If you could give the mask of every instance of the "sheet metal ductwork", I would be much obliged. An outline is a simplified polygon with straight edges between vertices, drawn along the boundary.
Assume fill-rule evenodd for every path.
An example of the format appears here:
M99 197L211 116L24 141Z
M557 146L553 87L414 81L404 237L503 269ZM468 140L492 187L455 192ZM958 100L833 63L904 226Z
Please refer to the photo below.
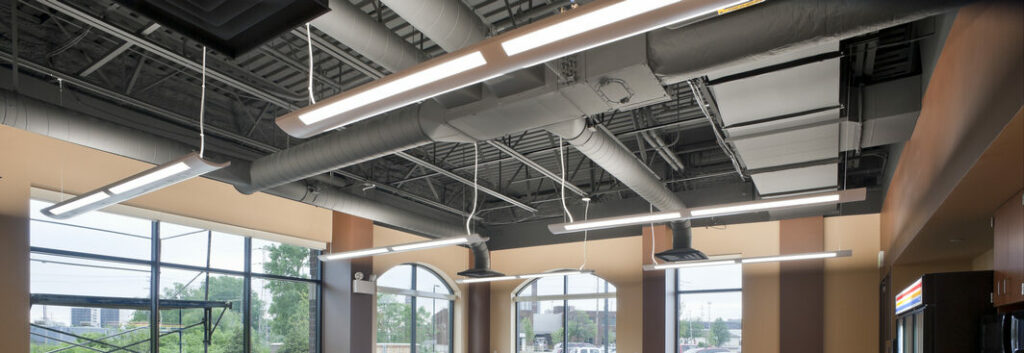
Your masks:
M301 144L269 155L253 162L250 184L237 187L242 192L247 194L359 163L382 157L392 153L420 146L435 141L471 141L467 139L460 140L457 132L445 127L440 120L442 116L435 102L429 101L422 104L411 106L397 110L348 128L332 132Z
M771 0L748 9L676 29L667 28L648 33L650 65L665 83L675 83L702 76L709 72L733 66L754 64L766 58L828 43L954 10L973 1L969 0L911 0L897 1L875 0L848 0L830 1L808 0Z
M194 146L134 130L85 114L9 91L0 88L0 124L137 160L154 164L160 164L177 158L194 150ZM364 218L434 238L446 237L464 234L464 226L459 222L446 222L349 193L336 187L319 183L291 182L265 191L269 194ZM239 187L247 184L249 161L232 159L232 166L206 175L210 179L228 183ZM489 263L489 254L485 243L471 247L479 263ZM208 150L207 155L213 160L223 160L228 158Z
M415 65L426 60L426 55L404 40L384 25L375 21L365 13L347 0L329 0L329 6L331 11L310 22L313 26L390 71L397 72Z
M403 0L383 0L383 3L447 52L452 52L483 40L487 36L488 28L476 14L459 0L419 0L415 1Z
M533 85L523 87L518 80L510 87L500 83L486 86L484 97L475 102L454 107L446 107L443 103L433 100L409 106L309 140L301 144L254 161L250 186L239 188L241 192L251 193L270 187L301 179L433 142L469 142L490 140L511 133L533 129L564 121L578 120L582 117L614 110L628 110L668 100L669 96L645 64L644 37L638 36L572 56L573 69L554 71L543 64L526 70L536 77Z
M682 209L686 207L682 200L661 183L633 154L630 150L621 144L615 137L610 135L604 130L587 126L584 118L547 127L547 130L565 139L575 148L658 209L665 211Z

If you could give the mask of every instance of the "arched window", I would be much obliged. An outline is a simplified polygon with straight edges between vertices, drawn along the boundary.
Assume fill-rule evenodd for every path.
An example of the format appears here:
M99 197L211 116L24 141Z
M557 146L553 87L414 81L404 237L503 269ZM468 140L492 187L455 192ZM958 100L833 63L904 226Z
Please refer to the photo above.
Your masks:
M522 285L514 296L516 320L516 352L591 353L612 353L616 351L616 306L615 287L599 277L589 274L538 278Z
M424 266L415 264L403 264L390 269L378 278L377 311L377 353L449 353L453 352L454 293L449 285L434 271Z

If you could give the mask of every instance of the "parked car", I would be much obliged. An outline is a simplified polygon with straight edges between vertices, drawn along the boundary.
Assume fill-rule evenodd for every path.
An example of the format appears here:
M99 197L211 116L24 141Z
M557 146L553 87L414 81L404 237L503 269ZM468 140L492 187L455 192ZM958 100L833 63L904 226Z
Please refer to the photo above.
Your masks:
M677 352L682 353L684 353L691 349L698 348L696 344L680 344Z
M696 348L685 351L684 353L730 353L731 351L727 349L723 348Z
M580 348L590 348L599 349L588 343L574 343L569 343L568 352L564 351L562 343L556 344L553 348L553 353L603 353L599 350L594 352L589 352L583 351L579 352L575 351Z
M580 347L576 348L570 348L570 353L603 353L600 348L592 347Z

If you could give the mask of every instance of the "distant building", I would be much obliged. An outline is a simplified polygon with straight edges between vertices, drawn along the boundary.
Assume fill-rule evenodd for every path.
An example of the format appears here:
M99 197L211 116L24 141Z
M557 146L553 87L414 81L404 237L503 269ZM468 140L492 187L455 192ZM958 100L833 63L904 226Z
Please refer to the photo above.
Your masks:
M95 326L94 313L94 309L90 308L71 308L71 319L70 326Z
M100 327L116 327L120 326L120 310L111 308L100 309Z

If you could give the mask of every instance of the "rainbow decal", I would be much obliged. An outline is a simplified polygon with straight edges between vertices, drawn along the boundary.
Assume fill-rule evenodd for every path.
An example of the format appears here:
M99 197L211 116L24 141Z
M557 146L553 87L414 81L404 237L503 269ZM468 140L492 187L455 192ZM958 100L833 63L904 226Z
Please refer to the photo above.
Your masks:
M896 297L896 315L900 314L916 307L922 304L922 280L918 279L917 281L899 293Z

